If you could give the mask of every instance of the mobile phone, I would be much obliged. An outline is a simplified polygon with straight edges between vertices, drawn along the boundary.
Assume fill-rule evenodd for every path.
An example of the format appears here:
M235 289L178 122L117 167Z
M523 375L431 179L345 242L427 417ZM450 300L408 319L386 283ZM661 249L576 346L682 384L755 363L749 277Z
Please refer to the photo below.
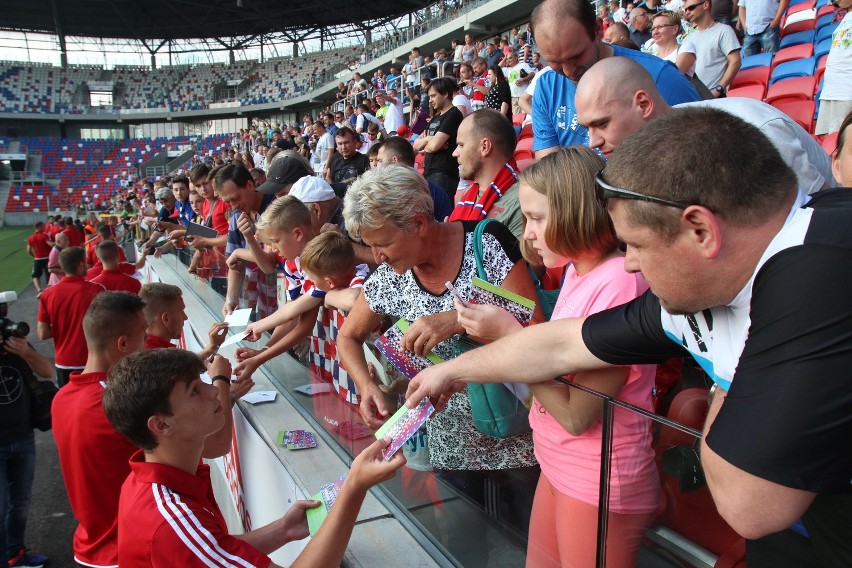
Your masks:
M445 284L446 288L450 291L455 298L463 307L467 308L468 306L464 299L462 298L460 294L451 281L446 281Z

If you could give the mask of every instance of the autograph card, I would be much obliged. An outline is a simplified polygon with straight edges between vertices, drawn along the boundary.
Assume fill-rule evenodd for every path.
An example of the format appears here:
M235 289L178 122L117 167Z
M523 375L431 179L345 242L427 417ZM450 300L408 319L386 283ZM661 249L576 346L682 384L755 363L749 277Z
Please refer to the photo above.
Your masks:
M374 434L377 439L388 437L392 438L390 445L383 450L384 459L389 460L397 450L403 446L407 440L413 436L434 412L434 408L429 399L425 397L413 410L403 406Z
M346 473L334 482L323 485L317 493L310 498L319 501L323 503L317 507L306 510L306 514L309 527L309 531L312 536L316 534L334 503L345 480Z
M419 356L402 348L402 337L410 325L406 320L401 319L376 340L375 347L405 376L409 379L413 378L417 373L429 366L442 362L442 359L433 352L431 352L425 356Z
M278 433L277 442L278 444L286 447L291 450L303 449L316 447L317 445L315 438L312 432L303 430L283 430Z

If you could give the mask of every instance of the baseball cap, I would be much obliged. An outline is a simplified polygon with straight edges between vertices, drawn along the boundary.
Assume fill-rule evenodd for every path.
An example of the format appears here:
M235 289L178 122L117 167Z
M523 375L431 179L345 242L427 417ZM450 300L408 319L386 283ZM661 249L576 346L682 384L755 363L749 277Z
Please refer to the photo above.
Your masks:
M406 125L402 124L404 125L400 125L397 129L397 135L406 138L410 136L411 132L410 128Z
M287 156L273 160L267 173L267 181L260 185L256 190L265 194L275 194L279 192L287 186L293 184L301 178L305 176L309 176L314 173L307 169L302 162L295 158Z
M326 201L335 198L336 194L330 185L324 180L315 176L306 176L297 181L292 187L288 194L295 197L304 203L313 203Z

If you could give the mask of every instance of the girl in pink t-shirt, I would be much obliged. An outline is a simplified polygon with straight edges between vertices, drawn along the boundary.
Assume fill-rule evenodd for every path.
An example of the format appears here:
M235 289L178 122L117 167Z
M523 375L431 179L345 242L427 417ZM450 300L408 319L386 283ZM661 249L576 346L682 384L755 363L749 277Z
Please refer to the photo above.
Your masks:
M549 268L566 266L564 281L551 319L586 316L630 301L649 288L640 274L628 274L624 269L624 259L607 212L595 200L594 174L605 166L603 160L586 147L563 148L531 166L520 176L520 202L525 220L523 250L526 258ZM530 415L536 453L542 472L535 496L529 531L527 567L591 566L595 565L603 405L600 399L554 381L530 385L534 400ZM637 550L658 506L659 481L651 445L650 420L618 408L614 411L613 446L606 566L611 567L634 567ZM590 371L568 376L569 380L652 412L651 396L656 367L650 364ZM471 334L492 340L519 329L520 325L506 312L494 306L474 306L459 309L459 321Z

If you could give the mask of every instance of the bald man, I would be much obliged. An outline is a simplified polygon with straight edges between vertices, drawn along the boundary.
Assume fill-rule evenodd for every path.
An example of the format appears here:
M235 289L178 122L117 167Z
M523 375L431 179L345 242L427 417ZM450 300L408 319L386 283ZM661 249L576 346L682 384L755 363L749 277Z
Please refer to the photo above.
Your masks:
M532 105L534 145L537 160L561 147L577 144L588 145L588 131L578 124L574 103L576 84L587 70L597 63L613 56L623 56L634 60L648 70L668 104L677 104L699 100L699 95L680 71L670 63L649 54L603 43L600 38L600 23L596 17L594 6L585 0L546 0L532 12L531 20L539 50L555 73L542 76L536 87Z
M673 109L663 99L651 77L642 66L626 58L615 57L600 62L587 72L578 84L575 100L579 124L588 129L590 147L599 149L607 159L621 142L654 118L671 113ZM797 175L798 186L810 194L834 185L829 156L809 134L785 114L771 106L758 101L742 98L710 100L679 105L674 108L699 106L715 108L736 116L758 128L774 145L783 159Z

